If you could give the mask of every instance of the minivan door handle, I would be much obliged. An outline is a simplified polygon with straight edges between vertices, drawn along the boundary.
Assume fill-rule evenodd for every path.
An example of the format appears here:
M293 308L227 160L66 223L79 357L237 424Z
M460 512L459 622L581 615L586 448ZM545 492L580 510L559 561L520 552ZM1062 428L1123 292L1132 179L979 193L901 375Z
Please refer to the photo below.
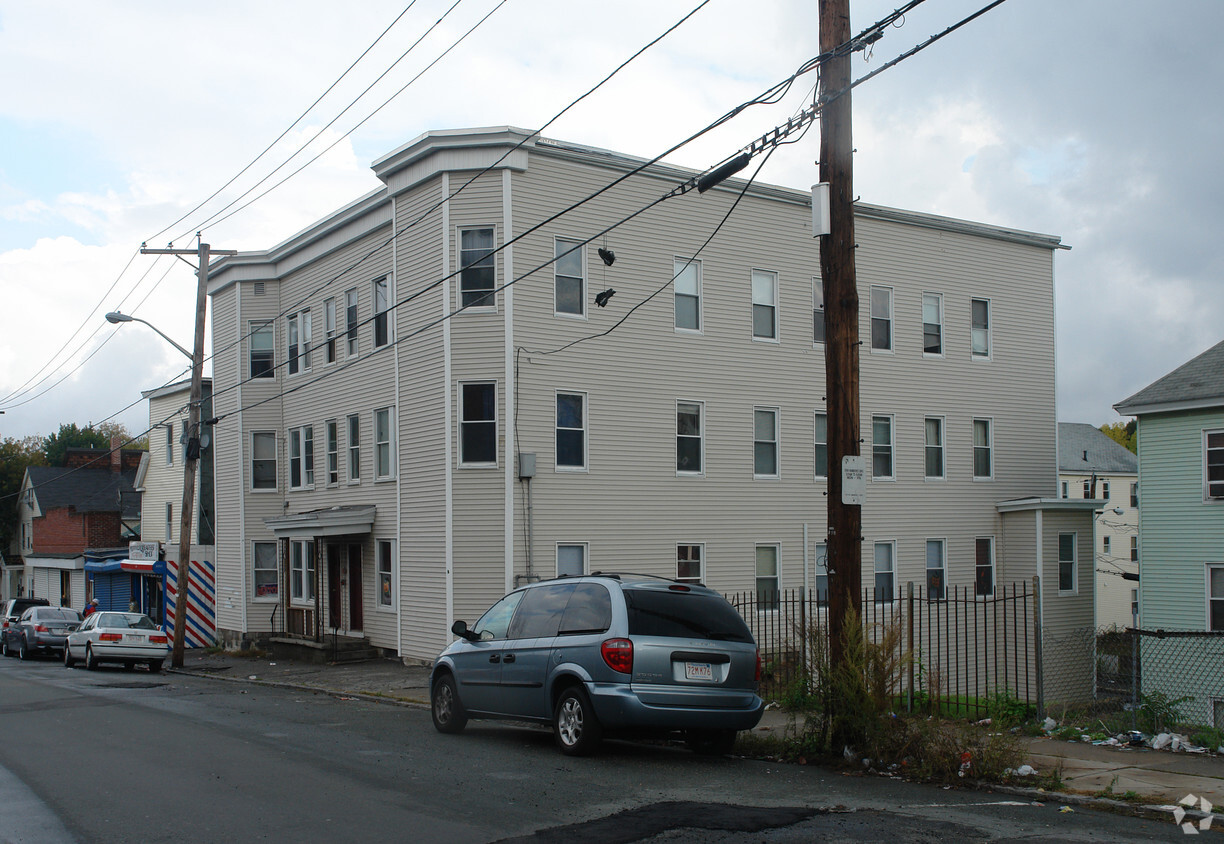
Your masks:
M489 660L490 663L501 663L501 655L496 653L490 655Z
M514 653L507 653L504 658L504 663L513 663L517 660Z

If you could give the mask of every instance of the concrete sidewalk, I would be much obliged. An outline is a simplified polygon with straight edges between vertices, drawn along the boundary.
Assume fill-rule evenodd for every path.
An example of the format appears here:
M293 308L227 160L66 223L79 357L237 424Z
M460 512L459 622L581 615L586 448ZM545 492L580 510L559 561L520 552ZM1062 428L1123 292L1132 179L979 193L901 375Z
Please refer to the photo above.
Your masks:
M1079 803L1101 799L1112 808L1130 807L1138 811L1169 810L1188 793L1208 800L1211 804L1224 807L1224 757L1135 748L1117 748L1045 738L1026 739L1030 764L1043 776L1058 770L1067 792L1055 793L1021 788L1012 790L1046 801ZM187 652L183 668L167 670L225 681L283 687L399 705L427 708L429 704L429 667L407 666L397 659L382 659L344 664L315 664L266 656L250 657L192 649ZM782 735L794 724L788 715L776 707L767 709L758 730ZM1127 803L1107 799L1111 792L1117 799L1126 796Z

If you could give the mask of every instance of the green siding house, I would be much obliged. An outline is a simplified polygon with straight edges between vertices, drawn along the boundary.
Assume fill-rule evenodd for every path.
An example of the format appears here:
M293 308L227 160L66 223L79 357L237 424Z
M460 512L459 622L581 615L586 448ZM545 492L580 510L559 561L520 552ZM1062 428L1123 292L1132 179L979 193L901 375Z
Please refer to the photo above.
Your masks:
M1175 635L1156 641L1143 640L1144 693L1160 684L1170 696L1193 698L1182 706L1184 714L1194 720L1224 726L1224 345L1223 341L1115 406L1118 413L1138 418L1140 509L1139 521L1140 625L1146 631L1169 631Z

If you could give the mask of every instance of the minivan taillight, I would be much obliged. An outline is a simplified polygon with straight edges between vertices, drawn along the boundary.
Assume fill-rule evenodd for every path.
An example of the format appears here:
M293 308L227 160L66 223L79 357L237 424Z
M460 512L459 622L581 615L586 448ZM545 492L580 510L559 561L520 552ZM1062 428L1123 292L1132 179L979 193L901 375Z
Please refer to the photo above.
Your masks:
M615 671L627 674L632 674L633 668L633 645L629 639L619 638L604 641L601 646L601 654L606 664Z
M762 667L759 647L756 651L755 668L755 682L759 684L761 680Z

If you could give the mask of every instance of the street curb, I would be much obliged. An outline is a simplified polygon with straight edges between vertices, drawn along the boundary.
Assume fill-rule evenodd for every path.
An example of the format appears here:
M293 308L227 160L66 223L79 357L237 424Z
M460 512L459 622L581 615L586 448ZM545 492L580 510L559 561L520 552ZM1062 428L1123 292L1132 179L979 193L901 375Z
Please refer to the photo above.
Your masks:
M226 676L209 672L177 668L163 668L166 673L197 677L231 683L239 683L327 695L339 699L357 699L366 702L387 704L405 708L430 709L428 702L408 699L402 699L362 692L341 690L288 682L236 676Z
M1123 801L1078 794L1058 792L998 784L978 783L972 787L978 791L991 791L1029 798L1037 802L1046 803L1059 803L1067 805L1079 806L1155 820L1172 820L1172 808L1157 804L1139 804ZM1202 818L1207 816L1196 810L1186 810L1186 817Z

